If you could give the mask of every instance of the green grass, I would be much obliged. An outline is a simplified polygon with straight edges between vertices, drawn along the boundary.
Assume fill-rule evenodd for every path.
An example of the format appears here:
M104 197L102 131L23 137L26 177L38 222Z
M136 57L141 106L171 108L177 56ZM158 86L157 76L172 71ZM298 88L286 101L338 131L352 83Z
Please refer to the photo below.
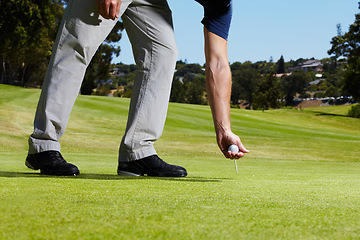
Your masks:
M63 156L79 167L82 174L76 177L61 177L43 176L25 167L24 162L27 153L27 139L32 130L32 123L40 90L19 88L0 84L0 239L360 239L360 120L345 116L349 107L322 107L299 111L290 109L272 110L263 112L232 109L233 131L240 135L244 144L251 152L244 158L238 161L239 174L235 173L234 162L223 157L216 144L209 107L171 103L163 136L155 145L159 155L168 162L186 167L189 175L185 178L120 177L116 175L118 146L125 129L129 99L88 96L79 96L73 110L66 133L61 140Z

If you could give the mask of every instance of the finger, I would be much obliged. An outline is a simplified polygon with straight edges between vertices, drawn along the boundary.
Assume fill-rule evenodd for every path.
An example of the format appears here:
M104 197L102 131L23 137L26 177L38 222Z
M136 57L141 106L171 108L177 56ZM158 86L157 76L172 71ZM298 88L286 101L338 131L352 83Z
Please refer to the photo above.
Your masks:
M230 159L234 159L235 156L233 152L229 151L228 150L229 157Z
M109 8L109 19L110 19L114 20L116 16L116 6L112 5L110 5Z
M97 7L99 15L103 16L101 15L103 15L102 10L102 0L98 0L97 3Z
M239 151L235 156L235 158L239 159L240 158L244 157L245 155L243 152Z
M230 151L226 151L228 152L224 153L225 157L229 158L230 159L238 159L244 156L244 153L242 152L235 153Z
M102 0L97 0L97 8L99 15L100 13L100 9L101 9L100 5L100 1Z
M231 159L240 159L238 158L244 157L244 153L240 151L237 153L232 153L231 155Z
M99 13L103 18L107 19L106 8L106 4L104 0L98 0L98 9Z
M224 156L227 158L231 158L231 152L227 150L224 150L222 151Z
M103 16L105 19L109 19L110 18L109 14L110 2L109 0L104 0L103 5L102 3L102 8Z
M121 1L119 1L116 6L115 17L117 18L121 17L119 15L121 5Z

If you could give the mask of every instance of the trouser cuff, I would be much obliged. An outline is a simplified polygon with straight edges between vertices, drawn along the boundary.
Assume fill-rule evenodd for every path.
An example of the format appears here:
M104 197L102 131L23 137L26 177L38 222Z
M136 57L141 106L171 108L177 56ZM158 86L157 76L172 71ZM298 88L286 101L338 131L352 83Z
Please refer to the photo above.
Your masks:
M118 161L121 162L128 162L137 160L153 155L157 154L155 149L151 146L152 147L145 148L138 151L130 152L120 152L119 155Z

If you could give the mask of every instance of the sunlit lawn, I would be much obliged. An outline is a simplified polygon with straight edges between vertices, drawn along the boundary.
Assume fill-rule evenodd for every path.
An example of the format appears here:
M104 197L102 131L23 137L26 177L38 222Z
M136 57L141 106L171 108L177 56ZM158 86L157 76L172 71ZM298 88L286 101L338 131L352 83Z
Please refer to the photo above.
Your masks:
M32 130L32 122L39 94L37 90L0 85L0 161L2 168L0 172L0 239L360 239L359 217L360 213L360 120L345 117L347 110L341 107L298 110L283 109L262 112L232 109L233 131L239 134L244 144L251 152L244 158L238 161L239 175L235 171L234 161L224 159L216 145L209 107L171 103L163 136L155 145L159 155L168 162L185 166L189 175L185 178L120 177L116 175L118 146L125 128L129 99L88 96L79 96L72 113L67 130L61 141L63 154L66 159L79 167L81 174L76 177L55 177L39 175L37 171L27 169L24 164L27 148L27 139Z

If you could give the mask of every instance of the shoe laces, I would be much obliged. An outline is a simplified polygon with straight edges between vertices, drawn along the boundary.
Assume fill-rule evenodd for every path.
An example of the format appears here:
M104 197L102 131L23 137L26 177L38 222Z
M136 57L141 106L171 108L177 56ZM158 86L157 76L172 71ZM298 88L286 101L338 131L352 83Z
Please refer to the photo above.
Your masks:
M66 163L65 159L62 156L60 152L56 151L50 151L49 153L49 157L51 161L53 164L54 165L60 164L62 163Z
M170 167L171 165L167 163L157 156L154 156L143 160L143 164L147 166L148 168L153 169L163 169L167 167Z

